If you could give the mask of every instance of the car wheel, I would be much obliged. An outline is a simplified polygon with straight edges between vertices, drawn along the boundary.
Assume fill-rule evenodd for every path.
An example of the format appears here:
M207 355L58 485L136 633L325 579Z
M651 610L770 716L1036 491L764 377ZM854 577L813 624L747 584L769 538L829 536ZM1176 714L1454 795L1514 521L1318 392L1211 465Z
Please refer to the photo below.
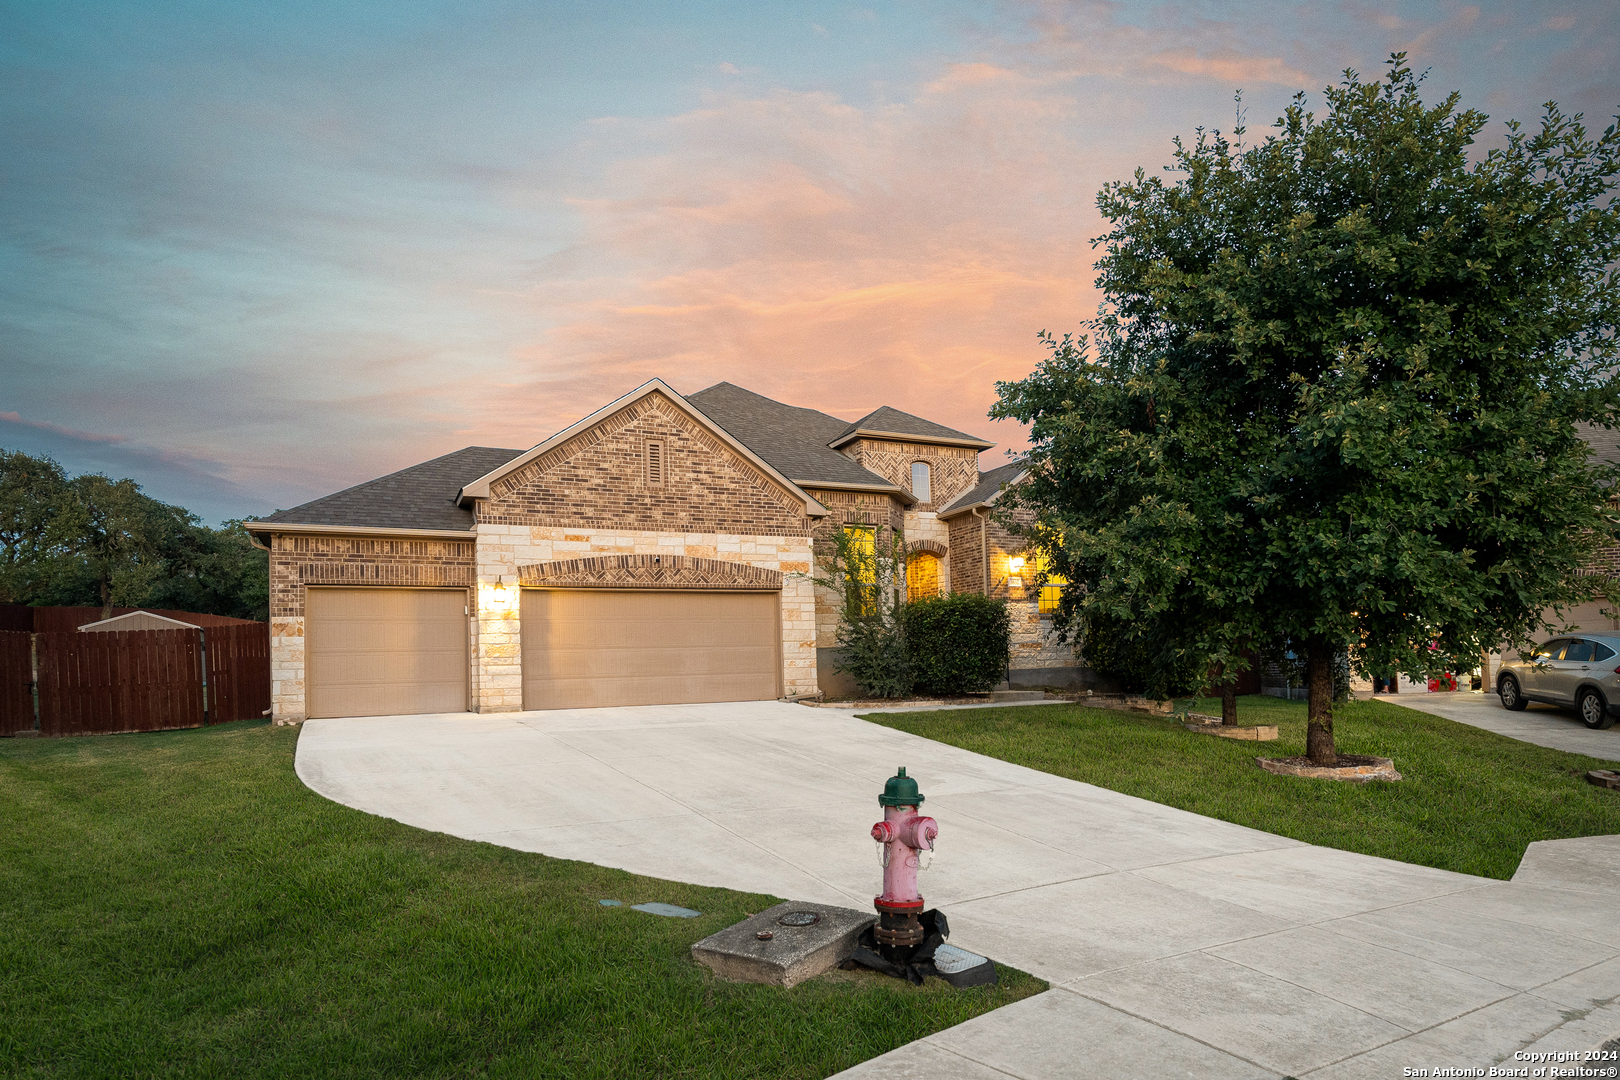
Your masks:
M1527 703L1522 694L1517 679L1510 675L1505 675L1499 680L1498 691L1503 708L1513 711L1523 711L1526 707Z
M1586 689L1579 696L1577 706L1580 717L1589 729L1606 729L1614 723L1614 718L1610 716L1606 702L1596 690Z

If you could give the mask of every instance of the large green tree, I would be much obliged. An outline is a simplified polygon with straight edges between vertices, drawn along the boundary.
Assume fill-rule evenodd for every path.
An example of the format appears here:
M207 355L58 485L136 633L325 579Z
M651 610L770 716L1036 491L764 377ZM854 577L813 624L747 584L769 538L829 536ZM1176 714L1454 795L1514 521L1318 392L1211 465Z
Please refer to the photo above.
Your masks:
M114 606L149 606L264 620L268 613L267 553L254 547L240 520L225 522L218 530L202 525L193 513L147 496L134 481L90 474L69 478L54 460L0 449L0 602L52 605L100 605L108 615Z
M1358 670L1425 672L1525 638L1544 625L1541 615L1587 600L1598 580L1576 574L1595 547L1620 535L1605 498L1617 470L1592 459L1579 426L1615 424L1620 210L1613 201L1620 147L1613 125L1596 137L1552 104L1533 132L1513 124L1487 149L1475 144L1488 119L1451 96L1431 106L1399 53L1382 81L1364 82L1353 72L1327 92L1323 117L1297 99L1262 142L1200 131L1190 145L1176 140L1174 172L1108 185L1097 201L1111 229L1097 240L1104 306L1087 339L1045 337L1051 354L1027 380L1001 384L994 414L1031 424L1032 477L1007 497L1038 512L1052 570L1083 587L1066 589L1060 620L1073 627L1095 614L1128 628L1139 644L1202 663L1238 665L1241 646L1286 645L1305 659L1309 692L1308 756L1321 764L1337 760L1331 711L1333 655L1348 648Z

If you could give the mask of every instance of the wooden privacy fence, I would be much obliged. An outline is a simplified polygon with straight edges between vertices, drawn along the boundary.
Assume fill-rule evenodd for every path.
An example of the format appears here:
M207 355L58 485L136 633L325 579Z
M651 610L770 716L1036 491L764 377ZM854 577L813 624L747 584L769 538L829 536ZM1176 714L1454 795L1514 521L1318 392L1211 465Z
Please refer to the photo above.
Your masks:
M263 623L238 623L205 628L91 633L0 633L0 675L6 682L0 693L0 733L33 732L49 736L165 730L260 717L270 708L269 628Z

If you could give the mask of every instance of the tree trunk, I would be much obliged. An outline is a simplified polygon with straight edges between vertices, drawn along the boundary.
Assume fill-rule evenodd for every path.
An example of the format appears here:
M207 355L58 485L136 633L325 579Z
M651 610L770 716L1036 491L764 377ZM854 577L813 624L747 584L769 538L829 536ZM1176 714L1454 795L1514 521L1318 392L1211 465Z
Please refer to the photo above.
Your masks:
M1334 738L1332 708L1333 702L1333 663L1335 651L1331 643L1324 638L1313 638L1306 643L1308 705L1307 756L1313 765L1332 767L1338 762Z
M1222 704L1221 713L1223 726L1235 726L1237 722L1236 709L1235 678L1229 678L1224 664L1215 664L1210 674L1210 681L1219 691Z
M100 582L100 594L102 605L101 619L106 620L112 617L113 606L111 601L109 581L104 575Z

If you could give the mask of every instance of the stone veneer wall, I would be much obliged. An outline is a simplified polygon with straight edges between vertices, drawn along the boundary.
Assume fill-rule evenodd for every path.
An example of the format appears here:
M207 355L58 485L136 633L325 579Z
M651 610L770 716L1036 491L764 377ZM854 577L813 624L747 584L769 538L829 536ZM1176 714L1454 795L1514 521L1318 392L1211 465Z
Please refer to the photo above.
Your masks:
M275 723L299 722L306 716L304 630L306 585L471 587L475 580L474 541L272 534L269 560L272 714Z
M811 568L811 542L808 536L748 535L572 528L484 523L477 525L477 579L479 584L474 649L473 696L480 712L516 711L522 709L521 640L520 606L494 607L491 587L504 577L508 584L518 582L519 567L606 555L664 555L737 563L782 573L782 653L784 694L791 696L817 693L814 591L807 575Z

